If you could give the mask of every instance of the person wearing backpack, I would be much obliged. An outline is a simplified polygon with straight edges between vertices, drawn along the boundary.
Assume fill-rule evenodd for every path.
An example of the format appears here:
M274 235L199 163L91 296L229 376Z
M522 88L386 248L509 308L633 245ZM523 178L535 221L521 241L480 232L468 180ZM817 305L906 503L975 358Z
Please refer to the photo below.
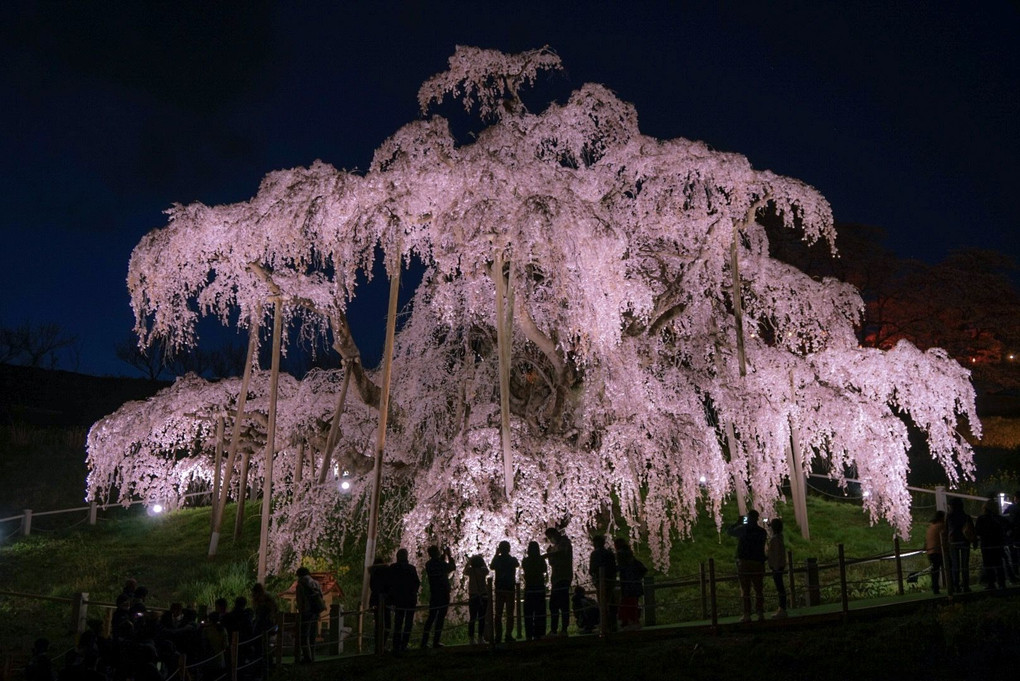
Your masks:
M318 621L321 614L325 609L325 603L320 584L311 575L309 570L305 567L300 567L297 571L296 599L300 622L299 638L302 663L310 663L314 661L315 653L315 640L317 636Z

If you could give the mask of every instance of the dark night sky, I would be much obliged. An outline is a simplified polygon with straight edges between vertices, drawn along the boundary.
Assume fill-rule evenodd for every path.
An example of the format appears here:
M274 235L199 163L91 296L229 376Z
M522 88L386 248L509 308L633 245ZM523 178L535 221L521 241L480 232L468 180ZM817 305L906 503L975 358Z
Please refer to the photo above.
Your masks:
M1017 42L1020 14L1014 3L986 1L971 9L928 3L875 2L733 3L638 3L367 2L363 3L13 2L0 4L0 198L2 325L56 322L81 340L80 372L131 375L113 352L133 324L124 280L130 251L144 233L166 223L161 212L175 202L225 203L249 199L265 172L323 160L344 168L365 168L376 145L417 114L416 95L420 83L443 68L457 43L516 52L549 44L561 57L567 70L549 82L558 97L588 81L603 83L636 105L645 134L702 139L717 149L742 153L755 165L816 185L831 202L837 220L884 226L898 255L938 261L954 248L983 246L1017 256L1015 198L1020 178L1020 85ZM382 327L382 313L361 323Z

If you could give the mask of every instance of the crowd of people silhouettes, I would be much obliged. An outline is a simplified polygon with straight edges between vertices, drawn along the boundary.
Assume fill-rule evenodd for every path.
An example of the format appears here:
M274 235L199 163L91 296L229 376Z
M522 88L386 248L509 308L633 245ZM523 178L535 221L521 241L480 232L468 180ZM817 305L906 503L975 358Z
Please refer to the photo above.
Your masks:
M65 653L56 665L51 659L48 640L42 637L36 641L24 675L27 681L161 681L181 675L182 667L192 681L213 681L228 676L233 659L227 654L234 634L239 642L237 661L238 669L252 661L262 661L264 657L262 633L272 631L276 626L277 604L260 584L255 584L251 592L251 600L243 596L236 597L232 607L225 598L216 599L213 609L201 617L196 610L175 602L165 611L150 609L146 604L148 590L130 578L116 599L109 627L109 636L104 636L102 621L90 620L87 629L79 635L75 648ZM264 678L264 668L260 664L252 666L250 673L239 675L247 679Z
M510 541L500 541L488 563L480 553L468 558L462 572L468 597L467 633L470 644L513 643L517 602L521 600L524 637L527 641L566 635L572 612L579 632L592 633L603 626L608 631L638 629L647 570L625 539L594 535L587 570L593 589L572 585L575 573L572 541L561 528L550 528L545 531L546 547L530 540L521 559L513 555ZM230 672L229 645L234 634L239 642L237 664L267 658L263 633L276 631L278 609L275 600L260 583L253 586L250 598L217 599L211 611L203 615L176 602L163 612L146 607L147 589L131 578L117 597L107 636L102 636L100 623L92 621L59 666L51 662L47 639L36 640L25 674L27 681L166 681L187 662L187 676L194 681L215 681ZM929 560L932 592L939 594L943 575L951 593L970 592L970 550L981 548L982 580L988 589L1004 589L1006 580L1019 583L1020 490L1003 515L995 498L987 501L976 520L965 512L960 497L949 498L949 512L937 511L925 532L925 552ZM753 509L727 528L727 534L737 539L736 560L743 622L765 619L763 582L767 571L772 577L779 604L773 618L786 618L788 605L784 579L788 563L781 518L773 518L761 527L759 512ZM370 608L376 613L378 632L396 654L408 649L423 583L405 548L398 549L393 564L378 556L369 570ZM422 575L428 588L428 607L419 647L440 649L457 565L449 548L429 545ZM326 607L322 589L306 567L296 570L295 598L299 625L297 632L297 662L314 662L318 623Z
M473 645L489 641L496 643L513 643L517 601L521 595L524 638L529 641L555 636L566 636L572 613L580 633L592 633L599 627L602 616L599 599L604 599L610 627L636 628L640 626L639 602L647 569L634 555L627 541L617 538L609 549L605 535L594 536L588 571L595 589L588 593L580 584L572 588L574 573L573 544L565 532L557 527L545 531L546 547L544 551L537 541L530 541L522 558L513 556L510 541L500 541L488 563L479 553L467 560L462 572L468 596L468 640ZM392 565L378 556L370 569L370 605L376 614L378 631L398 654L408 649L422 581L415 566L410 563L407 550L400 548ZM428 609L420 641L420 648L443 648L442 634L451 595L451 576L456 572L456 563L449 549L433 545L427 548L428 559L423 569L428 591ZM523 578L523 594L518 593L518 578Z

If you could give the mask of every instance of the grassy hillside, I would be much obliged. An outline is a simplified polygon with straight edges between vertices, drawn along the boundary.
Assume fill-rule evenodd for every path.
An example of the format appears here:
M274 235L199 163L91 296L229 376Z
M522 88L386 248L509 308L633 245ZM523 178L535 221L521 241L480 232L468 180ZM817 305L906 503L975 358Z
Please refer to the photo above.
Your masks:
M249 504L242 541L235 543L227 538L215 560L206 559L210 522L208 508L185 509L166 516L149 517L140 509L119 511L93 528L83 524L69 530L34 533L0 546L0 582L4 590L66 599L78 591L88 592L92 601L112 602L127 578L133 577L149 589L150 603L159 608L174 601L207 606L217 597L231 598L248 593L253 582L259 523L257 504ZM846 543L848 556L869 556L892 551L892 529L882 524L872 528L858 506L811 497L809 507L812 525L812 541L803 540L792 526L787 533L789 546L798 562L811 555L824 563L835 559L838 542ZM20 598L0 598L0 641L24 641L43 630L54 639L67 630L68 605ZM675 544L668 574L656 574L659 580L697 576L702 562L714 557L721 573L731 571L735 541L717 533L713 521L703 518L691 539ZM352 606L357 601L363 547L354 544L346 549L343 565L322 566L337 574ZM289 574L270 580L269 588L281 590L291 583ZM233 527L233 507L229 508L224 527ZM663 609L669 606L669 594L661 597Z
M561 679L616 679L734 678L752 664L756 678L808 679L837 678L848 672L879 679L891 668L929 671L928 678L961 678L973 664L991 668L1003 662L1003 653L1020 645L1020 623L1015 616L1017 590L1010 589L1002 598L961 603L915 603L911 612L875 620L859 615L847 626L834 621L803 623L791 620L778 627L773 623L749 629L726 629L718 635L674 630L648 630L603 644L588 636L501 651L450 649L430 655L414 650L402 659L364 658L325 663L308 668L285 667L275 672L274 681L324 681L341 677L372 679L510 679L532 670ZM135 577L150 590L150 604L159 607L176 600L198 605L248 592L252 581L258 530L257 508L250 507L241 542L223 541L221 556L211 561L206 558L209 523L208 509L190 509L154 519L136 510L98 525L28 537L0 546L0 582L4 590L64 598L76 591L88 591L92 600L111 602L127 577ZM824 562L835 554L837 542L845 543L847 556L869 556L890 551L891 529L884 525L870 527L856 505L811 497L812 541L803 540L792 527L787 541L799 560L812 555ZM71 646L68 604L14 597L0 597L0 652L27 648L34 636L45 635L54 641L53 651L61 652ZM659 580L696 573L700 562L714 557L721 570L730 568L734 542L717 534L710 523L701 523L692 539L676 545L669 575L658 575ZM351 547L348 564L333 567L356 575L362 558L356 547ZM270 581L270 590L282 590L291 580L287 575ZM348 603L353 604L357 597L348 584Z

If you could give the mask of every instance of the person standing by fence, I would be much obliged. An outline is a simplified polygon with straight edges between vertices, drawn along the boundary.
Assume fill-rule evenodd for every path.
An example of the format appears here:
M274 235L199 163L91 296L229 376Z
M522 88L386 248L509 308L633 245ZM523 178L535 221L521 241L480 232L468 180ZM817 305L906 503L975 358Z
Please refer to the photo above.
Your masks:
M429 559L424 566L429 586L429 613L424 625L421 648L427 648L429 635L434 624L433 648L442 647L441 640L441 635L451 599L451 592L450 575L455 571L455 563L449 548L444 548L441 553L438 546L432 545L427 548Z
M550 544L546 557L549 563L551 584L550 591L549 606L551 617L550 635L559 635L566 636L569 622L570 604L570 591L573 572L573 556L572 543L566 535L556 528L547 528L545 535ZM562 617L562 628L557 632L559 617Z
M296 604L300 619L300 639L301 663L313 663L315 656L315 642L320 614L325 610L325 603L321 588L318 582L312 578L309 570L305 567L299 567L296 574L298 578L296 588Z
M488 606L488 594L486 580L489 570L480 554L476 554L469 559L463 573L467 580L469 618L468 627L469 640L471 645L484 642L485 618Z
M384 646L390 635L392 624L392 606L389 594L389 566L382 556L376 556L372 565L369 569L369 587L370 591L369 606L375 616L377 632L381 629L382 641L377 643Z
M494 642L499 643L503 637L503 611L506 610L506 630L505 639L508 644L514 640L512 636L514 620L516 580L516 571L519 565L518 559L510 554L510 543L504 540L499 543L496 554L490 563L490 567L494 573L494 589L495 593L494 616Z
M592 537L593 549L589 561L589 574L595 587L598 601L604 610L610 630L615 630L618 606L618 594L616 582L617 576L617 564L616 557L612 550L607 547L605 535L600 534Z
M932 592L937 595L940 593L940 580L944 567L944 558L948 545L948 538L944 511L938 509L932 518L926 531L925 544L925 550L930 564Z
M522 567L525 588L523 610L525 636L528 641L541 639L546 634L546 586L547 564L537 541L531 541L522 562Z
M614 543L618 572L620 580L620 601L619 614L621 629L625 631L640 628L640 613L639 598L644 595L643 582L647 569L641 561L636 558L628 542L621 538L615 538Z
M741 622L750 622L750 594L752 587L755 592L755 607L758 621L764 621L763 582L766 558L765 549L768 534L758 523L760 515L757 510L751 509L746 516L726 530L729 535L738 539L737 554L737 569L742 601L743 616Z
M982 559L982 581L987 589L1005 589L1004 551L1006 538L1005 524L999 513L998 501L994 498L987 500L983 507L983 512L977 519L975 523L975 533L979 539Z
M969 566L971 545L976 545L976 538L972 517L964 511L962 499L958 497L951 497L948 502L950 510L946 519L950 553L950 580L952 593L970 592L970 570Z
M767 563L771 572L778 598L778 609L772 618L779 619L787 617L787 596L785 584L786 561L787 557L783 532L783 521L779 518L773 518L768 523L771 533L768 540L767 549Z
M416 568L409 563L407 548L400 548L396 554L396 562L390 566L389 577L389 591L394 609L393 634L393 651L398 654L407 650L413 625L414 613L417 603L420 580Z

